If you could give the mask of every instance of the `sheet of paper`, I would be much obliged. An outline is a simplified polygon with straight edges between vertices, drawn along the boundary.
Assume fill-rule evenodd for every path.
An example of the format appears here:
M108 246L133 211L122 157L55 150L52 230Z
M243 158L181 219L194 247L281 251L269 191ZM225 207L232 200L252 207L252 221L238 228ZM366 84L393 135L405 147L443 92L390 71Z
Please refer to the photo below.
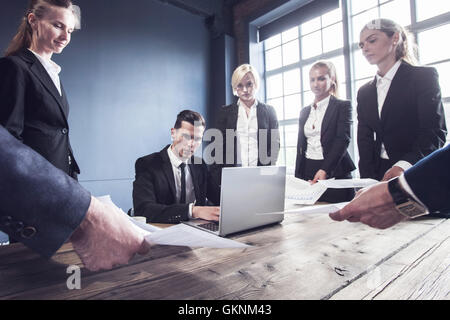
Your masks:
M293 200L298 204L304 204L311 205L317 202L317 201L326 190L328 188L318 183L312 185L308 182L290 175L286 175L286 187L285 198Z
M319 180L318 183L319 183L327 188L339 189L344 188L364 188L370 186L379 182L379 181L373 179L369 179L368 178L364 179L337 179Z
M128 218L139 228L139 232L143 233L147 242L151 244L181 246L196 247L219 248L245 248L250 246L233 240L220 237L208 232L183 224L175 225L164 229L138 221L127 215ZM102 202L113 206L126 215L123 211L114 204L110 196L106 195L107 196L96 197Z
M108 204L114 207L119 210L129 218L131 222L141 229L145 230L144 235L148 233L154 232L160 230L161 230L161 228L144 223L136 220L129 216L120 208L118 208L112 200L109 194L104 196L96 197L97 199L106 204Z
M340 203L329 204L323 205L319 205L305 206L295 209L288 210L280 212L264 213L265 214L312 214L327 214L338 211L347 205L349 202L342 202Z
M219 248L246 248L251 246L229 239L223 238L202 230L183 224L179 224L174 226L157 231L150 234L145 237L147 241L151 244L196 247Z

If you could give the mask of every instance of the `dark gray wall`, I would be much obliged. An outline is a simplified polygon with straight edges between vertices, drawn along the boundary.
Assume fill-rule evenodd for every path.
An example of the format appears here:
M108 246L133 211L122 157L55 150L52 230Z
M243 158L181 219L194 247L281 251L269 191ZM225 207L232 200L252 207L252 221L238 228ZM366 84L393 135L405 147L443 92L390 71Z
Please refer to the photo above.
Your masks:
M186 108L193 109L207 116L209 97L210 37L203 18L156 0L79 0L75 1L82 9L82 29L74 34L71 43L61 55L54 55L53 59L63 68L60 77L68 95L71 111L69 119L71 142L81 168L80 183L95 195L110 194L114 202L126 212L132 205L132 183L134 179L134 163L138 157L157 151L170 142L170 129L174 123L178 112ZM19 20L26 8L27 0L1 0L2 12L0 16L0 47L3 52L16 30Z

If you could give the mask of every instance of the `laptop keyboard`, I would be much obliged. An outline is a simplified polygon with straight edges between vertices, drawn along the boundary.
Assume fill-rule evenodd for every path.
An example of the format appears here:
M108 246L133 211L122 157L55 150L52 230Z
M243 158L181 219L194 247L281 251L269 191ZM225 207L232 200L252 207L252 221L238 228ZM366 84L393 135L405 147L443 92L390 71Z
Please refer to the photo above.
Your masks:
M219 225L218 224L214 222L209 222L211 223L207 223L198 225L198 227L199 227L212 231L218 231L219 227Z

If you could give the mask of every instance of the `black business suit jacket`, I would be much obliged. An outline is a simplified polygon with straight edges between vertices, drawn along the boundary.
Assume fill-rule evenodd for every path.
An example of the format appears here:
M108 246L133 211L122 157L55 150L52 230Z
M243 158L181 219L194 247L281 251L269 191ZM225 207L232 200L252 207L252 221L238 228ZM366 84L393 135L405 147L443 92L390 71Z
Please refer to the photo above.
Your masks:
M407 161L413 165L418 161L444 145L447 132L440 88L438 80L438 73L434 68L413 66L403 61L393 79L381 112L381 120L378 110L376 78L359 89L357 97L358 127L359 168L361 177L379 179L377 171L380 161L381 144L384 143L391 166L400 160Z
M323 150L323 155L324 159L322 164L322 168L327 174L327 178L336 177L341 177L348 174L356 168L347 150L351 137L352 110L350 101L340 100L330 95L330 101L324 116L321 129L321 142ZM304 180L303 173L305 159L305 155L307 147L307 140L304 133L304 126L310 114L311 106L307 106L301 110L299 120L299 125L297 145L297 153L295 171L295 176Z
M237 102L230 105L221 107L218 114L215 128L221 132L223 139L222 149L223 158L218 159L218 163L216 162L209 167L211 174L211 182L208 187L210 191L210 200L218 206L220 203L221 172L223 167L234 167L239 165L237 160L237 147L238 141L235 134L233 141L233 147L228 146L226 136L227 129L231 129L236 134L239 109ZM280 138L278 121L275 109L271 106L258 101L257 108L257 114L258 130L265 129L267 133L266 138L261 142L259 133L258 135L258 166L264 166L275 165L278 158L280 147ZM264 134L260 137L264 139ZM227 159L231 160L227 164ZM263 147L264 143L267 148ZM259 156L263 153L263 157ZM262 151L267 149L267 152Z
M417 163L411 168L405 172L405 178L415 195L426 205L430 212L437 213L437 212L450 214L450 144L446 147L434 152Z
M135 164L135 171L136 175L133 184L133 203L135 215L143 216L147 217L148 222L159 223L166 223L175 224L180 222L189 220L189 204L179 204L176 200L176 189L173 170L167 150L170 146L166 146L163 150L138 159ZM205 206L207 203L207 189L208 171L206 166L201 159L192 157L188 166L192 177L197 206ZM194 161L200 162L202 164L194 164Z
M64 90L61 85L62 97L47 72L38 59L26 48L15 55L6 57L0 59L0 123L14 136L25 144L29 146L40 154L56 167L69 174L71 172L80 173L70 145L68 120L69 106ZM72 160L72 168L69 167L69 154Z

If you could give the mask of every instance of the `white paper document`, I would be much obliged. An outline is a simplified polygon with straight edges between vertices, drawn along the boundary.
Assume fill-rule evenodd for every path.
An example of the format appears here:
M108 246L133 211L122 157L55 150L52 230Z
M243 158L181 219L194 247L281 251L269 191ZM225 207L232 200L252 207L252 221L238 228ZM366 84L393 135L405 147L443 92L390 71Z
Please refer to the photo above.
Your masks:
M145 240L150 244L181 246L196 247L219 248L245 248L251 246L229 239L223 238L213 234L184 224L180 224L166 228L161 228L138 221L127 215L127 217L138 227L137 232L141 232L145 236ZM115 205L110 196L106 195L107 196L96 197L101 201L114 207L126 215L126 213Z
M342 202L340 203L339 203L320 205L304 206L297 209L293 209L280 212L264 213L265 214L312 214L327 214L338 211L339 210L346 206L349 202Z
M159 230L148 235L144 238L151 244L196 247L219 248L246 248L251 246L229 239L223 238L221 237L184 224L179 224L174 226Z
M287 175L286 178L286 189L285 198L292 200L295 200L295 203L300 204L304 204L311 205L317 202L317 201L325 191L326 191L327 187L318 183L312 185L307 181L297 178L293 176Z
M318 180L318 184L319 183L327 188L339 189L346 188L364 188L375 184L379 182L379 181L372 179L364 178L366 179L334 179L322 180Z

